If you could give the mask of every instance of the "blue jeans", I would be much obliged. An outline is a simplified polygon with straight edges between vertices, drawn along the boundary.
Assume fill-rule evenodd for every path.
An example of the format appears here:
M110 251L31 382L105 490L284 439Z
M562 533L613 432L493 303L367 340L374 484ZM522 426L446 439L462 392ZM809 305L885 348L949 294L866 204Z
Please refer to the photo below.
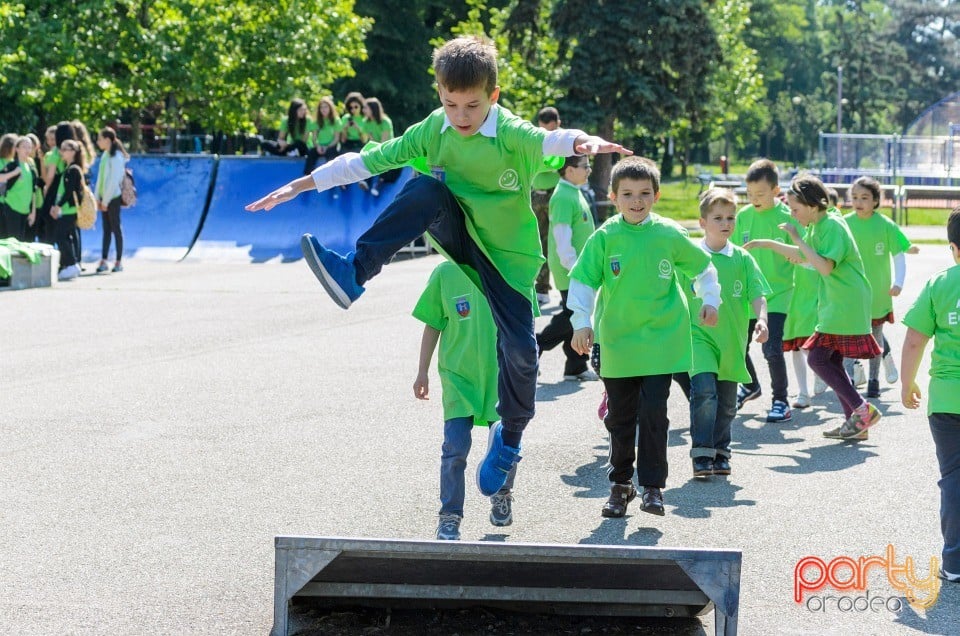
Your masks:
M471 447L473 422L473 417L461 417L447 420L444 426L444 439L442 447L440 478L440 497L441 505L440 514L456 514L463 518L463 512L465 493L465 475L466 459ZM500 493L512 490L518 464L514 464L507 477L506 484L501 488Z
M941 492L940 505L941 528L944 544L942 555L942 568L951 573L956 574L960 573L960 414L944 413L934 413L929 416L929 424L935 445L941 478L938 483Z
M738 383L731 381L719 381L715 373L700 373L691 377L690 414L692 447L690 453L691 457L730 457L731 424L737 412L737 393Z
M431 177L421 176L409 180L401 191L357 242L354 262L357 269L356 282L361 285L378 273L397 251L427 232L454 262L471 268L477 272L497 330L497 353L499 372L498 395L498 412L505 431L521 433L534 414L538 366L538 357L532 301L511 287L467 232L464 213L456 198L446 185Z

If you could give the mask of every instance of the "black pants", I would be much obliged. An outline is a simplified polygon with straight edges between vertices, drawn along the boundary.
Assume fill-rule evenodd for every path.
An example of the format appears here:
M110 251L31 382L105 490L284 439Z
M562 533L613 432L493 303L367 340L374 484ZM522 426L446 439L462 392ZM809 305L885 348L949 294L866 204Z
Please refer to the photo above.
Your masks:
M474 242L467 232L464 212L452 192L441 182L431 177L419 176L407 182L401 191L357 242L355 260L357 284L362 284L377 274L398 250L427 232L451 260L476 272L489 305L498 332L497 347L499 374L497 407L504 429L513 432L521 432L534 414L538 360L532 300L509 285L493 264Z
M569 290L560 290L561 300L561 311L555 314L545 328L536 336L539 353L551 350L561 344L566 358L564 369L564 375L577 375L586 371L587 367L588 356L579 354L571 348L571 342L574 331L570 320L573 314L567 307L566 302Z
M285 145L281 151L281 142L266 140L261 143L261 148L264 152L272 155L283 156L288 155L291 151L296 150L301 157L307 157L308 150L305 142L301 140Z
M43 203L37 214L38 220L37 238L40 242L52 245L56 242L58 221L50 216L50 212L56 200L56 195L62 174L58 173L51 184L44 196Z
M777 312L769 312L768 317L768 328L769 338L762 346L762 351L767 362L771 378L772 400L777 401L787 402L788 382L785 360L783 352L783 337L786 314ZM753 319L749 321L747 345L745 356L746 365L751 378L749 388L753 389L761 387L752 361L748 352L757 320Z
M608 413L604 422L610 436L610 467L608 477L612 483L627 483L632 480L635 460L638 483L642 486L664 488L668 473L667 454L667 442L669 423L667 412L667 404L672 376L668 374L622 378L603 378L608 400Z
M121 262L123 251L123 238L121 222L121 198L118 196L110 201L105 212L101 215L102 219L103 232L102 245L102 260L107 260L112 236L115 240L116 248L116 261Z
M58 250L60 251L60 270L79 263L79 245L77 241L77 228L76 223L77 217L74 213L73 215L61 215L56 221L56 238Z

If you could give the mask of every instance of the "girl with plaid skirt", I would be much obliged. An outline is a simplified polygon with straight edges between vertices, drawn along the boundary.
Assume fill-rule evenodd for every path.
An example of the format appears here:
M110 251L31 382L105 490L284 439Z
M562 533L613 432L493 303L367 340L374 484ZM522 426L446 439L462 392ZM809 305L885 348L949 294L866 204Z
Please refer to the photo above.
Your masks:
M796 263L806 262L820 274L817 295L817 323L814 333L802 346L808 353L808 365L836 392L846 418L842 425L824 433L824 437L849 440L866 440L868 429L880 420L882 414L858 393L843 367L843 358L871 359L882 352L871 332L871 288L864 272L861 256L849 229L843 220L827 213L828 201L827 192L821 180L808 174L794 178L787 195L788 204L795 219L806 228L803 239L791 224L781 225L797 246L790 246L768 240L751 241L744 246L749 249L761 248L772 249Z

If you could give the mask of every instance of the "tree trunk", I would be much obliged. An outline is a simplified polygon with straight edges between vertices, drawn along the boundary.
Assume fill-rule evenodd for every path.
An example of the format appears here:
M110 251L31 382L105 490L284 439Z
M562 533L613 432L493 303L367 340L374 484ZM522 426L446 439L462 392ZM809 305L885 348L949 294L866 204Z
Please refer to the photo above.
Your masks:
M131 128L130 151L136 153L142 152L142 142L141 117L138 109L133 109L131 117Z
M613 156L609 153L596 155L594 162L590 180L591 185L596 195L598 201L607 201L610 180L610 176L613 163ZM613 141L614 125L614 115L607 115L596 134L608 141Z

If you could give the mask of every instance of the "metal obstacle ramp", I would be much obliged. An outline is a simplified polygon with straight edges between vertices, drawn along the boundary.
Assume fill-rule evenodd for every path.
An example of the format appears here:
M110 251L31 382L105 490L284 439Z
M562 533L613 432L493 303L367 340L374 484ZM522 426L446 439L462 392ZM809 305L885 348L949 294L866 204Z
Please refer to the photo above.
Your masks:
M479 606L546 614L666 617L693 617L715 609L716 635L736 636L742 552L733 550L674 549L653 547L462 542L279 536L275 538L276 563L273 636L287 636L290 602L296 597L311 597L314 602L327 607L456 608Z

